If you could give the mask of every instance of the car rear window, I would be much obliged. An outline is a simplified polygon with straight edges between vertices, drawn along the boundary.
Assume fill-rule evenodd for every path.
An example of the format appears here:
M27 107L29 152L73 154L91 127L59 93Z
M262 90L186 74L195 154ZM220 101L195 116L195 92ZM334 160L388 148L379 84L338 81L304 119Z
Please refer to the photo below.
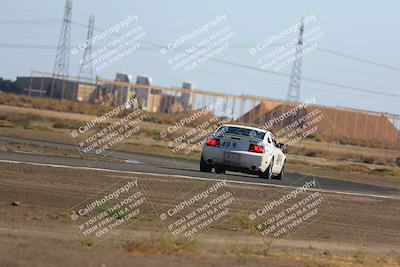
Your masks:
M217 131L216 135L221 136L222 136L225 134L237 135L255 138L258 139L263 139L265 135L265 133L256 130L238 127L230 126L221 126Z

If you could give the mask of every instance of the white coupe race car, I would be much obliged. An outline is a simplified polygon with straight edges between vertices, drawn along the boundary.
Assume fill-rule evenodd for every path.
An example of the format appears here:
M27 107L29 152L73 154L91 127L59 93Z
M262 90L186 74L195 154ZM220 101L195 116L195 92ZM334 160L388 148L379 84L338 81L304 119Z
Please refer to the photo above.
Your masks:
M270 179L271 178L282 179L284 174L284 168L286 157L282 150L283 144L277 143L272 133L269 131L251 127L236 125L221 125L211 137L207 138L203 146L200 165L200 171L205 172L211 172L213 167L218 174L225 173L226 170L254 174L258 174L260 178Z

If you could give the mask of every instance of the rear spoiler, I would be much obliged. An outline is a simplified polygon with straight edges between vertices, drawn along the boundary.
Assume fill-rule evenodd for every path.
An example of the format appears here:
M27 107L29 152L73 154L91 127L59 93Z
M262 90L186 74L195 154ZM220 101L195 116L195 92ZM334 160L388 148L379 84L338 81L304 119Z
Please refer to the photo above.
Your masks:
M255 137L248 136L242 135L231 133L223 133L220 135L217 136L226 136L235 137L232 139L234 139L238 138L239 140L242 139L251 140L262 141L262 139Z

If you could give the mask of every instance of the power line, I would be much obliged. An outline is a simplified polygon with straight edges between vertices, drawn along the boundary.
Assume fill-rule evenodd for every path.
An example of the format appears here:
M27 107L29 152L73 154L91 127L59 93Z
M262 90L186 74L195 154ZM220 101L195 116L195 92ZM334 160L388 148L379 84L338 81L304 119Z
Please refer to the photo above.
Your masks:
M29 20L0 20L0 25L3 24L24 24L43 23L47 23L60 22L60 19L31 19Z
M361 92L392 97L400 98L399 94L388 93L359 87L332 82L315 79L312 78L302 77L302 80L318 84L329 86L337 87L349 90ZM262 72L269 73L274 75L286 77L290 77L290 75L285 73L268 70L263 69L234 62L219 59L215 58L211 58L208 60L241 68ZM356 60L361 60L366 63L373 64L380 66L384 66L394 70L400 70L399 68L389 66L389 65L379 63L343 54L325 48L323 52L334 53L341 56L350 57ZM50 48L54 48L53 46L39 45L14 45L16 47L28 47L44 49ZM155 48L166 48L166 46L152 42L146 41L141 40L142 43L153 46ZM86 28L89 26L77 22L71 21L71 25L72 24ZM0 46L13 47L12 44L0 44ZM100 31L104 31L104 29L94 28L95 30ZM184 52L184 51L177 49L173 51L180 52ZM113 34L119 36L121 34L114 33Z
M329 82L315 79L309 78L302 76L302 80L318 84L330 86L338 87L350 90L357 91L374 94L400 98L400 95L398 94L387 93L373 90L357 87L353 86L345 85L333 82ZM246 65L228 61L218 59L214 59L214 61L223 63L231 65L242 68L268 73L279 76L290 77L290 75L285 73L261 69L259 68Z
M0 47L9 48L21 48L26 49L24 48L31 49L52 49L52 50L57 48L57 46L53 45L49 45L37 44L39 45L31 44L27 45L23 44L16 44L4 43L0 43Z
M345 89L367 93L392 97L400 98L400 95L396 94L382 92L363 88L353 86L345 85L333 82L329 82L310 78L302 77L302 80L318 84L330 86L339 87ZM290 77L290 75L285 73L266 70L251 66L229 61L219 59L215 58L211 58L210 60L221 63L237 67L261 72L268 73L278 76L285 77ZM58 46L44 45L29 45L7 44L1 44L0 42L0 47L22 48L45 49L54 49ZM144 42L147 44L154 44L150 42ZM165 46L158 47L161 48Z
M351 55L341 52L330 49L317 47L316 50L322 52L350 59L364 63L392 70L400 71L400 67L392 66L387 64L356 56ZM40 23L59 22L59 19L51 19L35 20L0 20L0 24L23 24ZM247 49L256 45L243 44L231 45L230 48ZM87 28L88 26L84 24L76 22L72 22L70 23L82 27ZM284 45L284 44L275 43L270 46L275 46ZM104 31L100 29L96 29L96 30ZM152 49L147 47L146 49Z
M339 84L339 83L324 81L306 77L302 77L302 80L318 84L330 86L356 91L373 94L400 98L400 94L395 94L377 91L354 86ZM279 76L287 77L291 77L291 75L285 73L268 70L263 69L234 62L219 59L215 58L210 58L209 60L242 68L252 70L268 73ZM164 46L159 44L146 41L142 41L143 43L156 46L159 48L168 48ZM175 51L180 52L184 52L179 50L175 49Z
M399 67L390 66L390 65L374 61L367 59L346 54L341 52L335 51L331 49L321 48L317 47L316 50L323 52L332 54L338 56L347 58L364 63L374 65L380 67L386 68L391 70L400 71ZM234 45L229 47L232 47L241 49L244 48L248 48L256 46L254 45ZM88 28L87 27L87 25L81 23L73 22L71 23L82 27ZM285 44L274 43L274 44L270 46L278 46L283 45ZM95 29L99 31L104 31L104 29ZM164 46L159 47L159 46L156 48L163 48ZM146 49L151 49L147 47ZM117 35L119 34L114 34Z
M369 64L381 67L386 68L391 70L400 71L400 68L381 63L367 59L350 55L340 52L335 51L330 49L322 48L317 48L317 50L339 56L347 58Z

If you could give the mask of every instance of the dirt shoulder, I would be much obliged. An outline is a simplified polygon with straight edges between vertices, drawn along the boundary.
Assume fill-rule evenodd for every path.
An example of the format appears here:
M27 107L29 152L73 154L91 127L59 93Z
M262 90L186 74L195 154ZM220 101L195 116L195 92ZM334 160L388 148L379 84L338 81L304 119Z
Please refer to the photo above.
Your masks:
M59 266L83 265L92 266L124 266L128 265L159 266L226 266L258 266L262 265L287 266L358 266L362 264L369 266L398 266L400 258L400 227L398 223L400 216L400 200L374 198L335 194L325 194L325 198L330 203L329 208L324 206L325 214L310 224L284 238L261 238L260 233L254 230L247 221L238 215L212 228L189 245L179 248L175 247L165 235L161 221L155 213L127 228L114 231L109 239L94 247L80 241L67 210L122 178L132 179L132 176L98 171L0 163L0 207L2 215L0 221L0 262L2 266L22 266L26 265ZM200 180L191 180L165 176L157 177L146 175L138 178L157 211L204 182ZM230 188L240 201L242 207L235 210L235 215L274 194L282 194L284 189L263 186L231 184Z

